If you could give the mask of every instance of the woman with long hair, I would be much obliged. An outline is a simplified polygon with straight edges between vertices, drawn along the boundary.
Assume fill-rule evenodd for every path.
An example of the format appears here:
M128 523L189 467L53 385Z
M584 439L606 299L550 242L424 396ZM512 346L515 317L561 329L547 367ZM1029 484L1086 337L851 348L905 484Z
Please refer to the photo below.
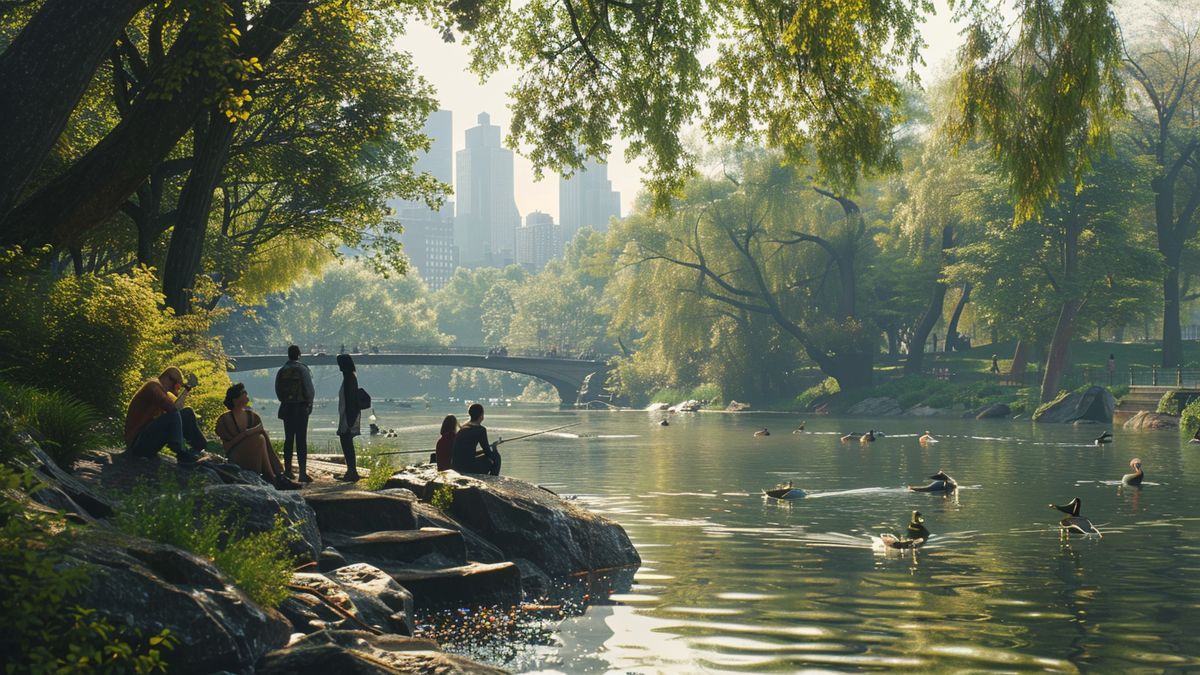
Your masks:
M360 480L356 468L356 458L353 438L360 435L360 425L361 411L359 407L359 386L353 361L349 354L342 353L336 356L337 364L342 373L342 384L339 390L339 421L337 432L347 468L346 473L338 476L338 480L353 481Z
M231 462L241 467L258 473L277 488L283 490L299 489L301 485L283 476L283 466L273 450L259 415L249 408L249 397L243 383L234 383L227 391L224 402L229 411L221 415L216 422L216 431Z
M447 415L443 420L440 431L440 436L436 444L436 459L438 471L444 471L453 468L453 449L458 429L457 418L453 415Z

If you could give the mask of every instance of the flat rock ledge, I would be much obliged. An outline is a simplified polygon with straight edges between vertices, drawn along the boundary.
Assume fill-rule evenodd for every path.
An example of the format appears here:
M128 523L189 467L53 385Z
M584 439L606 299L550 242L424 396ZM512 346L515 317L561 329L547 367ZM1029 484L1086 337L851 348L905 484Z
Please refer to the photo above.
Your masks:
M1124 423L1123 428L1130 430L1148 430L1167 429L1176 430L1180 428L1180 418L1173 415L1145 411L1141 411Z

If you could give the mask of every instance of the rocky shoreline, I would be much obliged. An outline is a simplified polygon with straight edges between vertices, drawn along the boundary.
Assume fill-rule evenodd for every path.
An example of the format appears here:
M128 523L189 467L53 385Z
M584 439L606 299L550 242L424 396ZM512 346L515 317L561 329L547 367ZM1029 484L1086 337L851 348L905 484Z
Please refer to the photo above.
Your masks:
M588 602L628 588L641 559L621 526L535 485L507 477L465 476L421 466L397 472L380 491L366 491L351 485L316 484L302 492L278 492L253 475L228 465L203 463L194 468L179 468L170 459L140 460L117 454L93 456L68 473L26 439L34 471L48 486L33 495L43 506L64 512L78 526L65 551L65 565L84 565L95 580L74 602L148 635L168 629L180 642L165 655L172 672L203 673L218 671L279 673L504 672L440 650L436 642L414 635L422 618L446 609L469 611L473 608L552 610L559 616L581 612ZM300 569L291 578L289 597L276 609L259 607L209 562L180 549L119 532L111 523L121 508L117 495L142 479L165 475L200 484L209 502L244 515L239 526L249 532L268 530L281 515L294 533L291 548Z

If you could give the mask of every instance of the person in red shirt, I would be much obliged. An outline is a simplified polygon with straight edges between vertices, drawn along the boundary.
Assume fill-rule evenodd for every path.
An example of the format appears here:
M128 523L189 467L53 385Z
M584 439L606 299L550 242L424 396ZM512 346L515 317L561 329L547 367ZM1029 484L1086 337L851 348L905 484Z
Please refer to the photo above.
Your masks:
M194 411L185 405L188 394L195 385L194 375L186 384L182 372L176 367L172 366L165 369L157 379L147 381L135 394L128 407L124 427L124 438L128 452L135 456L152 457L165 445L171 449L180 464L190 464L197 461L207 442L197 423ZM185 447L185 439L190 447Z
M453 415L447 415L443 421L440 432L440 437L436 444L436 459L438 471L445 471L453 468L453 449L458 429L457 418Z

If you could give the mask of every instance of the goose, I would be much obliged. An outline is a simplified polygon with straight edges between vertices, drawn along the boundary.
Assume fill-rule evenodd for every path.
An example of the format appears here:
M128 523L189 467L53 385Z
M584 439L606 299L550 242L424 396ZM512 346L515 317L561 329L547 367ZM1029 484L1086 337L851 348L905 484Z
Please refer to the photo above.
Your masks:
M930 476L931 482L926 486L907 485L908 490L916 492L950 492L956 490L958 486L955 480L946 474L943 470L939 470L936 474Z
M1104 431L1100 436L1096 438L1094 442L1098 445L1105 444L1113 442L1113 434L1109 431Z
M1058 505L1050 504L1049 506L1069 515L1060 521L1060 534L1068 538L1071 530L1088 536L1095 534L1102 539L1103 535L1088 519L1080 516L1081 502L1079 498L1075 497L1065 505Z
M924 519L920 511L913 511L907 530L905 539L900 539L891 534L881 534L880 538L884 546L895 549L907 549L920 547L929 538L930 533L924 525Z
M1135 470L1135 473L1127 474L1123 475L1122 479L1122 483L1126 485L1141 485L1144 477L1144 473L1142 467L1142 462L1139 458L1135 458L1130 461L1129 466Z

